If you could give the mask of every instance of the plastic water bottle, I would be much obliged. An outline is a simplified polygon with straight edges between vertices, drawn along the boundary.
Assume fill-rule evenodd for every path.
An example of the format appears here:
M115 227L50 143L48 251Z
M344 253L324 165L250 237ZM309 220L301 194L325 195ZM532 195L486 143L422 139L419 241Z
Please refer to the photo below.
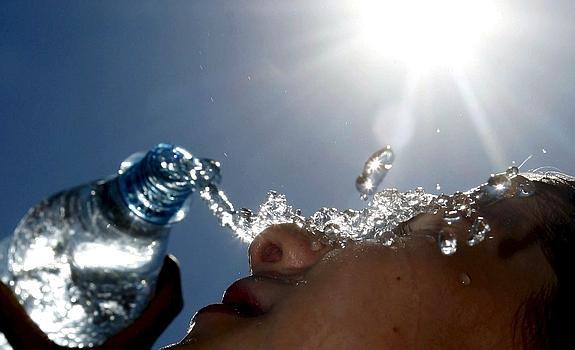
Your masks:
M3 282L12 289L30 316L53 341L60 345L74 347L94 346L100 344L126 326L142 312L151 296L166 252L168 234L172 224L183 219L191 193L197 188L218 180L219 170L217 162L194 158L186 149L166 144L160 144L149 152L136 154L125 160L116 176L60 192L44 200L29 210L10 237L0 243L0 272ZM0 349L10 349L4 338Z

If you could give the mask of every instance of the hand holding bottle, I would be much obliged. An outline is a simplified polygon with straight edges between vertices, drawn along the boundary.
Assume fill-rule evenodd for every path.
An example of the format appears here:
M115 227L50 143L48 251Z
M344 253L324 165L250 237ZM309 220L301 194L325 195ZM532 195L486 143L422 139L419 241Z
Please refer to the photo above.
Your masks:
M163 266L158 278L156 290L151 300L140 316L129 326L110 338L103 344L91 349L149 349L160 335L181 310L183 306L180 275L178 264L173 257L167 256L164 260ZM4 333L15 350L26 349L64 350L69 348L58 345L52 342L27 315L10 289L0 282L0 331Z

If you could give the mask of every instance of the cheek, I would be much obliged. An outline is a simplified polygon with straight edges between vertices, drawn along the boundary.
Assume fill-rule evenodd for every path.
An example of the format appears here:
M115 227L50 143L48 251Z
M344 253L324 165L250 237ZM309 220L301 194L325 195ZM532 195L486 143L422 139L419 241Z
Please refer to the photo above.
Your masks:
M410 327L410 316L414 314L414 295L408 288L409 278L403 270L391 265L379 257L374 257L364 252L346 259L342 257L319 264L308 276L308 283L303 285L287 297L275 311L270 326L273 330L275 340L283 342L282 346L301 349L304 343L306 349L326 349L356 347L361 346L371 348L398 348L404 345L402 337Z

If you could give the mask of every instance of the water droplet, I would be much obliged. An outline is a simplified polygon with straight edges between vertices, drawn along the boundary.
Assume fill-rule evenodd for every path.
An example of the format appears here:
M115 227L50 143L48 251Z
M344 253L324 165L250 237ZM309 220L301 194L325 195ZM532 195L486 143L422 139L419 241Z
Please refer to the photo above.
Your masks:
M360 199L364 201L367 201L369 199L369 195L368 195L364 193L363 192L360 196Z
M488 182L483 188L483 192L482 194L483 200L492 201L502 198L507 195L512 184L512 181L506 173L491 175Z
M469 217L472 205L474 202L469 195L458 191L454 193L451 197L450 203L452 208L457 211Z
M439 183L437 184L436 185L436 189L437 191L441 190L441 187Z
M295 224L300 228L303 228L305 224L305 218L299 214L297 214L293 217L292 222Z
M380 242L385 246L390 246L396 241L397 237L397 236L394 232L390 231L384 231L386 232L382 232L376 236L378 237Z
M313 214L306 222L306 227L309 231L313 232L317 231L322 232L327 229L329 230L333 230L337 229L333 225L337 220L339 216L338 210L334 208L322 208Z
M460 220L461 218L460 212L457 210L449 210L445 212L444 211L443 219L447 224L451 224L456 222Z
M525 178L521 178L521 180L518 179L519 183L517 185L517 196L522 197L528 197L534 194L536 190L535 185L533 182Z
M483 217L479 216L474 221L469 231L469 236L467 242L469 246L474 246L483 241L491 230L489 224L485 221Z
M328 222L324 227L322 231L326 234L334 236L339 234L341 232L340 227L341 226L334 222Z
M200 187L204 187L210 184L210 183L219 184L221 181L220 166L220 162L212 159L195 159L196 163L195 169L195 179Z
M250 82L251 80L252 79L250 75L248 75L247 78Z
M441 132L440 128L437 128L436 131L436 133L440 133Z
M467 286L471 285L471 280L470 276L466 273L461 273L459 276L459 283L463 286Z
M394 153L389 145L372 154L365 163L362 173L356 180L356 189L361 193L370 195L376 192L379 185L390 169L391 169L394 158Z
M234 217L234 223L237 229L240 229L245 231L249 231L251 229L251 225L254 219L254 217L253 213L250 209L244 208L240 208L240 209L236 214Z
M519 173L519 171L518 167L512 166L513 167L509 167L506 171L506 175L511 178L512 178L516 177Z
M440 208L445 208L449 202L449 196L443 194L443 195L438 196L435 202Z
M547 152L547 151L544 147L542 150L543 155L544 154L548 153Z
M438 235L438 244L441 251L444 255L452 255L456 252L457 248L457 241L456 237L454 233L448 230L441 230Z

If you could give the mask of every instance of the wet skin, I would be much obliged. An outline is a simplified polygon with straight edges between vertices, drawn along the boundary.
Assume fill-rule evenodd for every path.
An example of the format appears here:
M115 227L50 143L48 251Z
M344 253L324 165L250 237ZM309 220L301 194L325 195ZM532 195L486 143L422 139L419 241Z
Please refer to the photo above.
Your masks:
M529 215L534 199L506 200L486 208L483 214L492 226L491 238L474 247L468 247L463 244L469 223L463 221L448 227L461 237L460 247L454 256L443 256L431 236L445 226L439 215L424 214L413 219L404 226L411 236L402 248L389 248L377 243L361 242L348 244L344 248L320 245L311 235L293 225L280 225L269 227L254 240L249 249L250 264L253 276L236 283L225 293L223 305L209 306L195 315L191 331L182 341L168 349L271 349L513 349L514 340L514 320L523 301L544 286L554 282L553 273L540 248L533 240L534 215ZM465 285L465 275L469 276L472 283Z

